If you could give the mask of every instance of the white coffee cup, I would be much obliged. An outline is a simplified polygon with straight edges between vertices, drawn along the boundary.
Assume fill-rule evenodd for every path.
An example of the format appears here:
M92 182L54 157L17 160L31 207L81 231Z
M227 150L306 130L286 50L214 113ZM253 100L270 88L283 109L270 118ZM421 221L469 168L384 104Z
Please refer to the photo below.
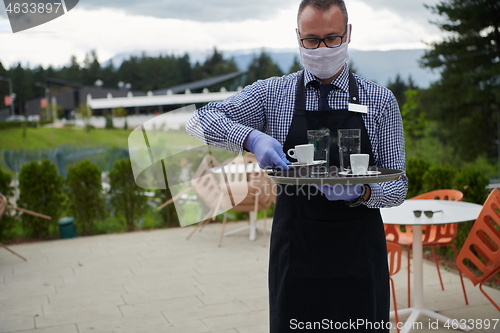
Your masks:
M369 154L352 154L351 153L350 158L351 167L353 175L364 175L367 173L369 162Z
M301 145L297 145L293 148L289 149L287 153L291 157L297 159L298 162L302 164L310 164L313 162L314 154L314 145L312 144L305 144Z

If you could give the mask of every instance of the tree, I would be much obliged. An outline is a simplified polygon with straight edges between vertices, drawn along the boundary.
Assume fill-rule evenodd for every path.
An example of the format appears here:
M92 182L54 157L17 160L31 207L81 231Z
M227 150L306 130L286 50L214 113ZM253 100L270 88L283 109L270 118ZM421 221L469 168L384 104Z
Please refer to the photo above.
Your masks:
M61 78L68 81L78 83L83 83L82 73L82 69L79 64L77 58L73 55L70 59L70 63L68 67L66 67L66 66L61 69L60 74Z
M72 56L64 67L56 69L50 66L45 69L41 66L34 68L24 67L19 63L14 65L9 69L4 68L0 61L0 76L11 77L13 84L13 90L17 95L15 102L16 114L25 114L26 101L35 98L45 98L45 91L35 86L35 82L46 82L48 77L93 86L98 79L103 81L103 87L117 88L118 82L130 83L135 90L151 91L170 87L193 81L235 72L239 70L233 58L225 59L222 53L215 49L202 64L197 63L192 67L188 53L181 56L171 55L160 55L156 57L147 56L144 52L140 57L133 56L123 61L119 68L115 68L111 61L102 67L99 62L97 53L94 49L86 53L82 62L76 56ZM5 108L3 97L9 94L9 88L7 82L0 81L0 109ZM51 95L55 95L60 92L69 90L69 88L51 84ZM211 91L218 91L224 83L211 87Z
M246 84L251 84L256 81L260 79L266 79L273 76L281 76L284 74L279 67L265 51L262 51L259 56L254 57L249 66Z
M407 89L404 94L406 102L401 108L401 112L403 121L403 125L405 134L405 138L408 139L406 142L412 149L413 156L416 156L417 151L418 141L420 139L427 134L427 128L428 122L425 116L425 113L421 111L419 113L418 103L416 102L417 90L411 89Z
M11 185L12 180L12 176L6 172L0 167L0 193L4 195L7 199L14 194L14 190L12 186Z
M60 105L56 104L48 103L47 107L41 108L40 111L41 115L41 119L50 121L51 122L55 122L54 115L56 119L62 116L64 112L63 108ZM48 109L48 113L47 115L47 111Z
M91 128L90 121L91 116L92 118L92 109L87 106L87 105L80 103L76 111L77 114L84 119L85 123L85 129L88 134Z
M228 59L224 59L223 54L219 52L215 47L212 54L213 55L208 56L204 63L202 65L197 62L194 67L192 71L193 75L193 80L200 80L220 75L235 72L239 70L233 58Z
M360 75L359 69L357 67L352 59L350 61L349 59L348 65L349 69L352 73L356 73L356 74Z
M103 113L105 120L105 129L114 129L113 120L112 116L110 113L109 109L105 109Z
M34 86L32 71L28 69L23 68L19 62L15 67L11 68L6 76L12 78L13 91L16 95L14 103L15 113L19 115L25 115L26 111L25 106L26 101L36 96L33 90Z
M418 89L413 80L410 74L408 78L408 82L404 81L398 73L393 81L389 80L387 84L387 88L391 90L395 96L398 102L400 109L406 102L405 92L409 89L418 90Z
M112 114L114 117L121 118L125 118L124 120L124 124L123 128L126 130L128 129L127 118L128 113L126 109L123 107L112 108Z
M427 172L431 165L431 164L421 158L411 157L407 159L406 170L406 174L408 178L408 187L407 198L411 198L421 194L425 193L423 181L423 175Z
M6 172L0 166L0 194L4 195L8 205L9 203L9 199L14 193L14 189L11 185L12 180L12 176ZM0 240L4 239L4 233L9 230L13 221L13 217L9 209L6 209L3 216L0 220Z
M62 211L62 205L64 197L63 192L63 178L59 175L55 164L46 159L39 161L34 161L23 165L19 177L19 184L20 196L17 203L20 207L50 216L53 220L47 220L27 214L22 214L22 222L24 230L32 237L43 238L49 236L49 226L55 222L59 217Z
M107 65L105 67L101 67L101 70L99 74L99 78L103 81L103 86L116 88L117 86L118 81L116 78L116 70L112 61L109 61Z
M457 173L456 169L449 165L445 164L446 165L431 165L426 172L422 175L423 187L425 192L429 192L434 190L443 189L452 189L455 187L453 185L454 179Z
M445 0L433 7L426 6L444 18L443 22L435 24L448 35L442 41L428 44L433 48L426 52L421 61L423 66L441 71L441 79L430 87L429 98L433 100L432 112L428 115L441 123L441 137L454 148L459 158L466 161L472 161L478 156L486 153L490 157L496 157L497 124L500 120L500 54L500 3L496 0Z
M98 79L100 79L101 68L96 51L91 49L90 54L86 54L84 61L83 76L83 84L93 86Z
M299 71L303 69L303 67L300 62L297 56L295 56L292 64L289 70L289 73L293 73Z
M128 231L134 230L139 219L142 218L147 207L147 198L145 195L145 190L136 185L132 168L130 158L125 158L115 162L112 169L109 173L110 185L110 200L116 216L123 216Z
M92 235L94 232L94 227L105 215L105 201L102 192L101 172L97 166L88 160L83 160L74 164L68 166L68 171L66 180L66 184L68 188L68 196L71 210L77 219L75 223L79 230L79 234Z
M4 100L3 96L6 96L10 94L9 89L8 82L4 81L0 81L0 109L1 109L8 106L5 106L4 104ZM8 71L4 68L2 63L0 61L0 76L8 77Z
M92 111L87 105L80 103L77 109L77 114L78 114L83 118L90 118L92 115Z

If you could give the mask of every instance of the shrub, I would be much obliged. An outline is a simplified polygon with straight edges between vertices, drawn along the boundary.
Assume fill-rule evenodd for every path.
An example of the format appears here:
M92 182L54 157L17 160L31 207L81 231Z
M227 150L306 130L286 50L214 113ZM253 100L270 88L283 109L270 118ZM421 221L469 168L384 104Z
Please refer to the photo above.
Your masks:
M474 202L472 203L483 204L486 199L487 195L486 187L489 183L489 179L476 167L471 166L463 169L455 176L454 181L457 189L464 193L464 197L463 201Z
M126 130L128 129L128 125L127 121L128 111L123 107L116 107L118 108L113 108L111 111L113 116L119 118L120 118L124 117L125 119L123 129Z
M489 179L477 168L473 166L466 167L458 172L450 166L431 166L428 171L424 174L424 184L426 191L430 191L438 189L445 189L452 188L457 189L464 194L463 200L465 201L483 204L487 195L486 187L489 183ZM458 224L458 230L457 235L453 242L459 251L465 241L475 221L463 223ZM448 258L453 258L453 252L451 248L442 248L437 251L450 257Z
M5 196L8 204L8 198L13 195L13 189L10 185L12 180L11 176L0 168L0 193ZM0 216L0 239L4 239L5 234L11 227L13 220L14 222L14 217L12 212L7 208L3 216L4 217Z
M423 175L429 170L430 164L421 158L410 158L407 162L406 170L406 174L408 178L408 189L407 198L411 198L425 192L424 188Z
M128 232L135 229L136 222L143 216L147 207L147 200L144 189L137 186L135 182L131 165L130 158L125 158L115 162L112 169L109 173L110 185L110 200L116 216L124 216Z
M424 174L422 178L425 192L441 189L453 189L453 180L457 171L452 167L448 165L442 166L432 165Z
M23 128L23 126L34 128L38 127L36 122L16 121L7 122L3 121L0 121L0 130L4 129L17 128Z
M106 110L104 115L105 119L105 129L114 129L113 120L112 115L107 111Z
M50 124L54 123L50 120L41 120L37 123L41 126ZM67 126L69 126L69 124L64 125Z
M51 221L27 214L22 214L22 222L24 231L31 237L43 238L49 236L49 226L60 217L62 211L64 198L63 191L63 178L58 174L56 166L47 159L43 159L40 161L36 161L28 163L22 166L19 177L19 184L20 196L17 203L20 207L53 217Z
M80 234L93 235L95 230L94 226L99 220L105 217L105 201L102 192L101 172L97 166L88 160L84 160L68 166L68 171L66 180L66 184L68 188L68 194L70 209L75 218L75 224Z
M0 193L1 193L8 198L8 197L12 196L14 192L12 187L11 186L12 179L11 175L6 172L1 168L0 169Z

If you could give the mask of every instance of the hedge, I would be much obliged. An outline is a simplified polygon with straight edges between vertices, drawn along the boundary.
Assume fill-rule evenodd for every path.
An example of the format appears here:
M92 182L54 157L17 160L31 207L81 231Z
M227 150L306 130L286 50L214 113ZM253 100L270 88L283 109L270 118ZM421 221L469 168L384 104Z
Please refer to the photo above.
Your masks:
M86 235L93 235L95 230L94 226L105 217L105 202L102 190L101 171L96 165L88 160L84 160L68 166L68 171L66 180L70 209L75 218L75 224L79 234Z
M20 207L50 216L52 220L43 219L27 214L21 214L23 229L30 237L45 238L49 236L49 225L55 224L63 210L64 195L63 190L63 178L58 174L56 166L47 159L43 159L40 161L36 161L28 163L22 166L19 176L19 184L20 196L17 203Z

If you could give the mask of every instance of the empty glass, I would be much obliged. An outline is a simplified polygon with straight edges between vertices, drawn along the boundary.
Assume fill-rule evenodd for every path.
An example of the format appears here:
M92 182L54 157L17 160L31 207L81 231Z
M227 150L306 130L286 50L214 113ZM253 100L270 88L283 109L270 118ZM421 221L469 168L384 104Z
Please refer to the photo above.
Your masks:
M330 138L330 129L321 129L319 130L307 130L308 143L314 145L314 160L316 164L311 167L311 176L316 176L328 174L329 166ZM318 161L325 161L325 163L321 163Z
M339 151L340 171L346 172L351 171L350 158L350 154L360 154L361 150L361 129L338 129L338 143Z

